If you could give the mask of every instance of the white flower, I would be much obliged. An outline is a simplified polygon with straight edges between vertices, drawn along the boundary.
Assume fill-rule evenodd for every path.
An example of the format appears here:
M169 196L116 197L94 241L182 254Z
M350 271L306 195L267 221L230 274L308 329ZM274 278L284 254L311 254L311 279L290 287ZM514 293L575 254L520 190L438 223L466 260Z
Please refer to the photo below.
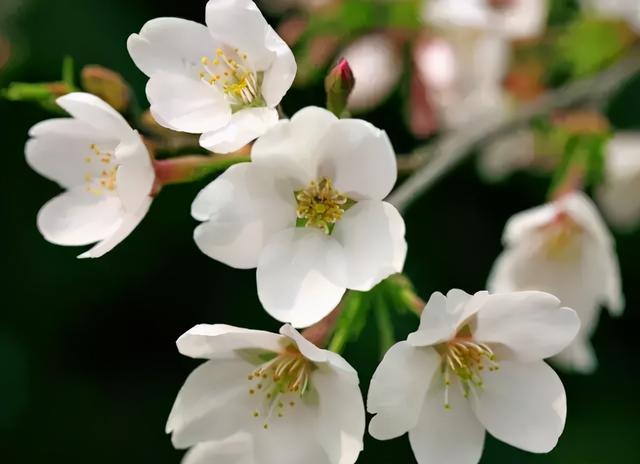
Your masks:
M368 412L376 414L369 426L370 435L382 440L394 438L408 431L411 446L419 464L443 463L452 464L474 464L480 461L486 431L501 441L530 452L544 453L554 448L563 430L566 416L566 398L563 386L556 373L542 360L557 353L569 344L578 331L579 321L574 311L561 307L556 297L540 292L523 292L490 295L484 291L471 296L460 290L452 290L446 295L434 292L422 313L419 329L387 352L372 378L367 401Z
M456 27L470 29L489 33L512 39L523 39L535 37L543 33L546 23L548 11L548 0L496 0L426 0L423 15L424 20L429 24L444 28Z
M597 198L608 220L613 224L621 228L630 228L636 225L640 220L640 133L630 133L618 133L607 145L605 163L605 180L598 192Z
M582 0L582 4L585 9L602 15L616 19L623 19L629 22L636 31L640 33L640 2L637 0Z
M497 138L486 145L482 151L481 155L478 159L478 165L481 175L486 179L493 182L503 180L515 171L533 166L536 158L535 136L533 131L529 129L521 129L509 133Z
M25 148L27 163L38 173L60 184L66 191L46 203L38 213L37 222L39 230L48 241L59 245L78 246L99 242L92 248L79 256L97 258L108 252L130 234L148 212L152 199L150 195L156 178L149 154L139 134L131 128L121 115L98 97L85 93L72 93L59 98L56 103L73 117L48 120L35 125L30 131L31 138Z
M347 60L353 72L355 79L355 86L349 98L348 108L355 112L367 111L379 105L392 93L399 81L403 71L402 49L396 45L390 36L380 33L365 35L352 43L339 55Z
M519 213L510 219L505 228L504 237L505 250L496 260L488 284L490 291L505 292L524 290L539 290L551 293L577 312L581 321L581 329L575 341L554 360L559 366L587 374L595 369L596 359L589 340L597 326L601 305L606 305L612 315L619 315L623 309L619 266L616 254L614 241L593 203L585 194L576 192L562 197L554 202Z
M192 206L192 217L205 222L195 230L194 239L204 254L236 268L249 269L257 267L258 296L266 310L278 320L300 327L311 325L324 317L338 304L347 288L367 291L389 275L402 271L407 249L404 223L396 208L381 200L391 191L396 179L396 164L393 149L386 134L365 121L352 119L338 119L325 109L310 107L300 111L290 120L282 120L253 145L252 162L235 165L201 191Z
M510 51L508 43L502 39L494 36L472 34L464 31L452 33L421 43L413 53L417 71L429 94L429 98L433 103L441 121L447 128L457 128L474 123L479 119L485 120L489 118L499 120L507 116L508 104L506 94L502 86L502 82L507 71L510 58Z
M185 448L197 445L186 459L187 463L299 464L307 462L317 464L351 464L355 462L362 448L365 419L364 408L356 371L339 355L316 347L289 325L282 326L279 334L220 325L197 325L177 340L178 349L183 355L209 360L192 372L179 393L169 417L166 429L176 447ZM226 459L213 460L222 454Z
M178 131L201 134L200 142L203 147L216 152L225 153L237 150L261 135L278 121L277 106L292 83L296 72L296 64L291 50L267 23L252 0L209 0L206 9L206 25L178 18L158 18L146 23L139 34L131 35L127 43L129 52L136 65L150 78L146 89L153 117L163 126Z

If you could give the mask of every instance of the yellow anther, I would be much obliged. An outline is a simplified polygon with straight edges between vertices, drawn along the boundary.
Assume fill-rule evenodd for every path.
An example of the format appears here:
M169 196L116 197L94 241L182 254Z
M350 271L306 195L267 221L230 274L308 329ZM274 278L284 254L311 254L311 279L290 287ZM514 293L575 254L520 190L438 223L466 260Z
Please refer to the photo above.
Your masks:
M296 212L299 219L305 220L304 227L316 227L322 229L328 234L331 232L331 228L343 215L349 200L347 196L337 191L333 186L332 182L329 178L323 177L311 182L307 188L301 191L297 192L295 196L298 204L298 207Z

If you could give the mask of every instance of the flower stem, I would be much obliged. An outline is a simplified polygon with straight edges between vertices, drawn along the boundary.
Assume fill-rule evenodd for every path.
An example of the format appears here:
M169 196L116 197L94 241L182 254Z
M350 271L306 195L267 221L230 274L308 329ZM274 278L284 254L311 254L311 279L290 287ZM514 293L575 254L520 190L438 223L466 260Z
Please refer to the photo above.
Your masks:
M225 170L229 167L235 164L250 161L250 157L243 153L240 152L227 155L188 155L161 160L154 160L154 167L158 184L163 185L186 183L197 181L210 175Z

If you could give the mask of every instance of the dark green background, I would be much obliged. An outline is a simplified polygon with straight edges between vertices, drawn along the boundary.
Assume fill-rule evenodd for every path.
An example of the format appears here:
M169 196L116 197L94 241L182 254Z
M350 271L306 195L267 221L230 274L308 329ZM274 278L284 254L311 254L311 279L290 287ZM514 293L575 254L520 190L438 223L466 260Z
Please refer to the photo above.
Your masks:
M179 356L173 341L193 324L218 322L274 330L280 326L262 311L255 295L255 272L230 269L198 252L191 238L195 222L189 215L190 203L203 184L167 188L157 199L142 225L122 244L104 258L91 261L74 259L81 249L57 247L44 241L34 226L38 208L60 189L30 170L24 162L23 147L30 125L51 116L33 105L0 101L0 204L2 272L0 302L0 463L178 463L180 456L163 432L166 418L179 387L196 362ZM569 413L566 431L556 450L545 456L531 456L488 438L483 463L532 463L595 464L640 462L640 351L638 340L640 292L636 283L640 267L640 233L617 236L628 308L622 320L611 320L605 313L594 341L602 366L594 377L563 376L568 393ZM410 249L406 269L422 296L456 287L472 292L483 288L493 259L499 254L501 230L510 214L543 202L547 180L521 174L498 186L480 183L471 161L443 180L410 210L406 216ZM22 5L10 19L0 17L0 30L16 40L15 65L0 73L0 86L12 80L43 81L57 79L63 55L73 55L78 65L98 63L121 72L143 98L144 77L131 62L125 48L126 38L147 20L159 16L179 16L203 21L203 1L187 0L167 4L138 0L17 0ZM410 150L414 144L403 128L400 110L402 103L399 92L370 119L387 130L398 150ZM367 438L360 463L414 462L406 438L383 443ZM611 106L611 114L618 127L640 127L640 84L637 80ZM378 349L365 336L359 346L350 345L344 355L360 372L364 390L376 365ZM284 107L289 113L306 104L322 104L323 97L318 89L290 92ZM397 332L401 338L412 328L404 322Z

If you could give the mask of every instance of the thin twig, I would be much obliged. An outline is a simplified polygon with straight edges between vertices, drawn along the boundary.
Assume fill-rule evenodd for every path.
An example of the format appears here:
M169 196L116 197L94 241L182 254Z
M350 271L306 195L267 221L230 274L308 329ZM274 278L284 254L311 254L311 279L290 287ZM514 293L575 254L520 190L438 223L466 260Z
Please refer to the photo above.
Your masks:
M625 58L598 74L572 83L556 91L550 92L531 104L524 107L506 119L497 120L493 119L478 120L467 126L444 135L432 145L411 155L412 159L404 162L414 166L420 166L417 171L390 195L387 200L402 211L437 181L472 153L473 148L485 143L507 132L525 125L537 117L543 116L556 110L587 102L600 103L609 99L616 89L640 71L640 47L636 47Z

